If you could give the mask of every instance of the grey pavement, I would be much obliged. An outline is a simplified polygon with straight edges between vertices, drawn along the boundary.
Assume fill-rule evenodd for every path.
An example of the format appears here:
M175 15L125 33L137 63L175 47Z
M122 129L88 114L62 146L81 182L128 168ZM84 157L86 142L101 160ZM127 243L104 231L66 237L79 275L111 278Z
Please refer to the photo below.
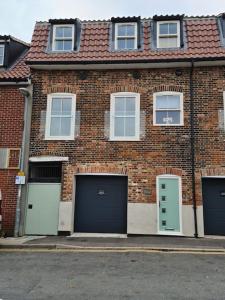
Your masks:
M183 248L188 248L225 249L225 239L205 238L199 238L197 239L193 238L179 237L157 236L131 236L127 238L71 238L60 236L55 237L55 236L32 240L28 240L25 244L34 244L32 245L40 244L59 245L63 245L83 247L144 247Z
M7 300L43 300L47 299L62 300L84 300L88 299L107 300L127 299L136 300L157 300L206 299L208 300L225 299L225 255L187 254L161 253L104 253L40 252L13 252L2 251L0 254L0 299Z
M0 238L0 248L47 248L51 249L58 248L56 249L65 248L97 248L121 248L121 249L125 248L129 249L132 248L136 248L140 249L145 248L163 250L170 250L170 251L178 249L181 251L186 249L196 251L223 251L225 254L225 238L201 238L195 239L195 238L163 236L130 236L127 238L100 238L76 237L54 236L42 237L27 236L19 238Z

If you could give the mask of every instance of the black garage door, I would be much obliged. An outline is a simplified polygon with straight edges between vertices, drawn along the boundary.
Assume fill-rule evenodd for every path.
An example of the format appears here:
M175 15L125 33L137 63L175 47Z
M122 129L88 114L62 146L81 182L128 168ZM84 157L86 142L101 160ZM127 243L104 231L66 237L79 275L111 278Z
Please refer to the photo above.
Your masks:
M101 233L127 233L127 177L123 176L89 176L83 175L81 176L77 176L76 181L75 215L74 228L74 232Z
M204 226L205 234L212 235L225 235L225 179L212 178L203 179L202 186L203 184L203 200L204 220Z

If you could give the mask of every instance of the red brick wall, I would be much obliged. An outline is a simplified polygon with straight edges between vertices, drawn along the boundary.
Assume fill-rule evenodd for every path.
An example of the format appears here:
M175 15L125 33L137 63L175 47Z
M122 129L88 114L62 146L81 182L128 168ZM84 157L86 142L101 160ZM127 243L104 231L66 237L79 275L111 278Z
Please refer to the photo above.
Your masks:
M182 175L183 185L183 200L185 204L191 204L191 174L189 110L190 106L189 71L184 69L182 76L176 76L174 69L154 69L150 70L140 70L141 79L134 79L131 71L126 70L116 71L90 71L86 80L80 80L77 71L33 71L32 78L34 89L31 142L30 155L60 155L69 157L69 163L64 163L63 174L63 193L62 198L67 201L72 199L72 191L74 175L81 170L88 168L90 172L119 173L125 173L129 175L129 202L136 202L151 203L156 201L155 190L156 176L161 173L171 173L177 175ZM119 92L139 92L141 99L141 108L146 114L146 128L145 137L137 142L110 142L104 135L104 113L110 109L110 93ZM45 141L40 134L40 118L41 110L46 110L47 94L53 92L68 92L75 93L77 97L77 110L81 111L80 137L72 141ZM153 93L161 90L180 91L184 92L184 120L185 126L169 127L153 127Z
M18 87L12 86L0 86L0 148L20 148L21 146L23 126L24 98L19 92ZM3 229L8 235L12 234L14 229L15 213L17 192L17 188L15 185L15 176L18 170L14 169L0 169L0 188L2 192L2 202L1 206L2 220L2 225ZM17 159L13 155L12 159L16 161Z
M65 163L63 169L63 193L62 198L67 201L72 199L72 190L74 182L74 175L79 172L85 172L94 173L98 172L109 173L124 173L129 175L129 202L151 203L156 201L156 176L165 173L180 175L182 179L183 203L192 205L191 169L190 128L190 69L182 69L182 76L176 76L174 69L151 69L147 70L140 70L141 79L134 79L130 70L101 71L89 71L87 80L80 80L77 71L34 71L32 77L34 88L33 117L31 139L31 155L60 155L69 157L69 163ZM223 91L225 91L225 67L212 67L210 68L195 68L194 75L195 133L196 167L196 191L198 204L201 204L201 176L205 169L220 169L217 173L225 175L224 169L221 169L225 164L225 134L218 129L218 109L223 109ZM104 112L110 110L110 93L119 92L140 92L141 110L146 111L146 128L145 137L137 142L109 142L104 135ZM73 141L44 141L40 133L40 111L46 109L47 94L53 92L69 92L77 94L77 110L81 110L80 136ZM153 92L164 90L171 91L180 91L184 93L184 126L170 127L153 127Z

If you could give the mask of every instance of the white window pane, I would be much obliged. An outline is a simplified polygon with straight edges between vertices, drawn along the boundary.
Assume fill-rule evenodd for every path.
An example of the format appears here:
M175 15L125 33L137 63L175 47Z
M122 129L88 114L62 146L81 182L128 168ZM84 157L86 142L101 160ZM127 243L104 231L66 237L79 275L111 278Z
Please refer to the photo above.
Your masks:
M135 34L135 26L133 25L127 25L127 36L134 36Z
M3 56L0 56L0 65L3 65Z
M62 114L65 115L69 115L71 114L72 106L72 102L71 98L64 98L62 101Z
M56 115L61 114L61 110L62 100L59 98L53 98L52 101L52 106L51 111L52 115Z
M55 41L55 50L60 51L60 50L64 50L64 48L63 41Z
M56 27L55 32L55 37L58 38L62 38L63 36L63 27Z
M133 39L126 39L126 49L134 49L135 47L135 40Z
M53 117L51 118L50 131L50 136L60 136L60 125L61 121L60 119L62 118L58 117Z
M157 96L156 99L156 109L180 109L180 96L178 95L164 95L162 96Z
M73 37L72 36L72 27L64 27L64 37L69 38Z
M169 30L168 23L163 23L165 24L159 24L159 33L163 35L164 34L168 34L169 32Z
M126 39L118 39L117 42L117 48L120 49L126 49Z
M62 117L61 120L61 134L59 135L64 136L70 136L71 130L71 118L67 117Z
M135 97L127 97L126 100L126 115L134 115L135 117Z
M115 137L117 137L124 136L125 130L124 126L125 124L124 118L122 117L115 117L114 122L114 133Z
M124 25L118 25L118 36L126 36L127 28L126 27L128 26Z
M127 117L125 120L125 136L127 136L132 137L130 136L135 136L135 117Z
M64 41L64 49L62 50L72 50L72 40L68 40L70 41Z
M165 95L161 96L157 96L156 99L156 109L165 109L169 108L167 106L167 96Z
M177 23L169 23L169 34L177 34Z
M156 111L156 124L180 124L180 111Z
M161 48L173 48L177 47L177 39L179 38L175 37L159 37L159 43L158 47Z
M168 108L173 109L180 109L180 96L176 95L177 96L173 95L169 95L167 96Z
M126 104L126 98L122 97L116 97L115 100L115 115L123 115L125 114Z

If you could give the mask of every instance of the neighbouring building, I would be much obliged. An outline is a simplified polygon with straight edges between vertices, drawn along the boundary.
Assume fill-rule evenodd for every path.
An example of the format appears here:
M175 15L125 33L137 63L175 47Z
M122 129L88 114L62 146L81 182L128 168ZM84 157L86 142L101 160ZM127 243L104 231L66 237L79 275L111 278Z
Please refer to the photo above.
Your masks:
M48 234L53 235L78 233L156 234L171 235L200 236L206 234L225 235L225 143L224 120L225 76L225 14L217 16L197 17L187 17L182 15L156 16L150 19L142 19L138 17L115 18L105 21L81 21L77 19L59 19L36 23L31 46L26 61L31 70L31 79L33 86L33 103L29 161L28 194L26 204L26 216L24 220L24 234Z
M24 116L24 97L18 89L29 85L29 68L25 63L25 57L29 48L28 44L13 37L4 35L5 36L0 36L0 232L4 235L12 235L14 231L18 190L18 186L15 185L15 178L20 168L21 150L23 132Z

